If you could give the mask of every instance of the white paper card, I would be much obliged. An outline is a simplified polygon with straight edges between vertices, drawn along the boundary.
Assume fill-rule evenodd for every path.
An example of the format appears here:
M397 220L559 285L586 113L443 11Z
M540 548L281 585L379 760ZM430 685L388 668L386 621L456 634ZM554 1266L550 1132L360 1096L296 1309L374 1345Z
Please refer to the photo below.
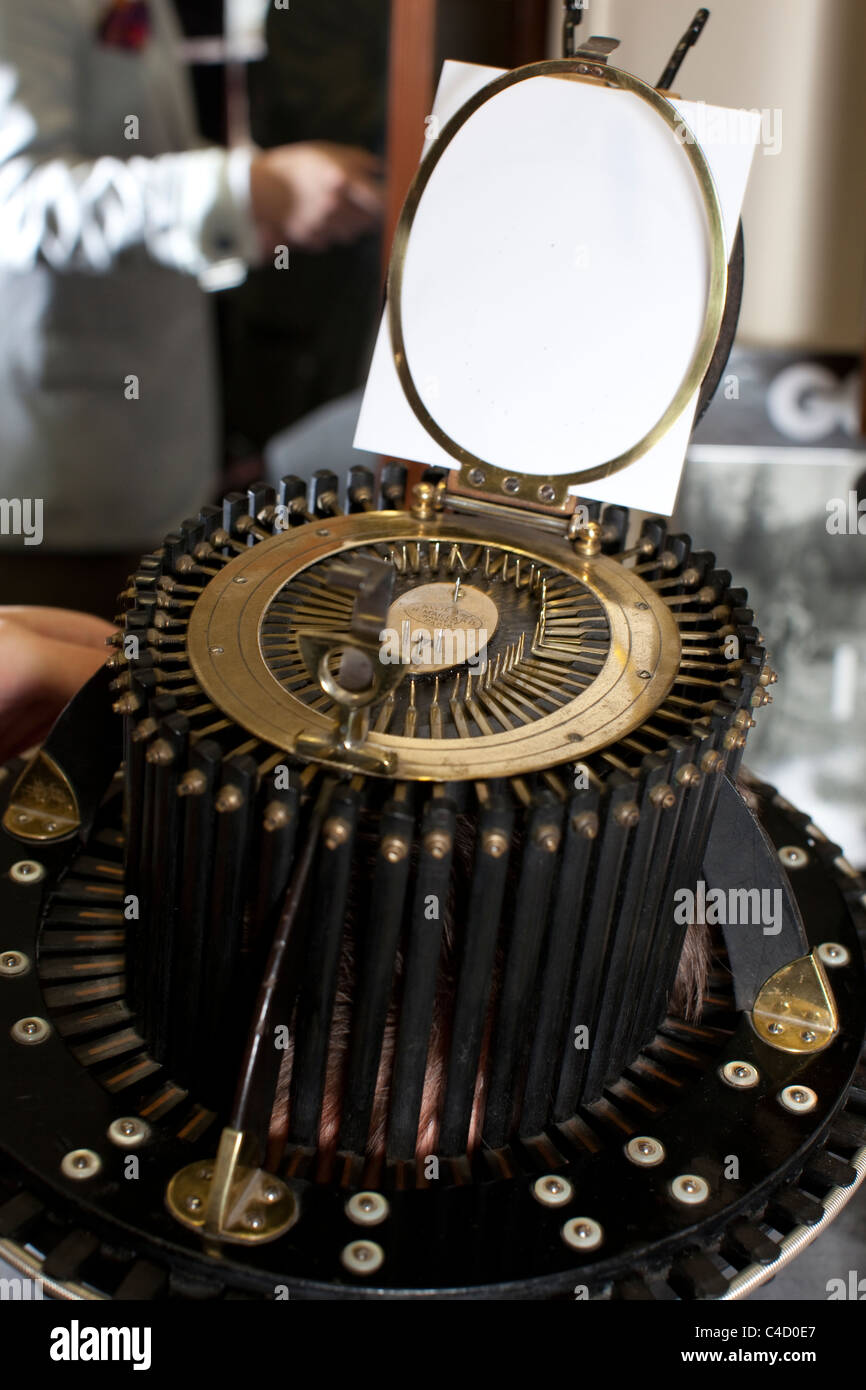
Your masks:
M661 416L686 373L705 314L709 257L706 216L694 174L676 136L638 96L585 84L539 77L507 89L477 111L459 133L435 169L417 210L404 267L402 318L408 363L421 397L440 426L458 443L497 467L534 475L570 472L604 463L637 442ZM354 442L361 449L449 468L455 462L425 431L403 395L393 361L386 314L381 324ZM717 186L730 254L760 126L758 114L677 101L674 106L700 138ZM635 464L581 488L581 495L668 514L673 510L697 397L663 441ZM501 70L448 61L443 67L425 149L451 114Z

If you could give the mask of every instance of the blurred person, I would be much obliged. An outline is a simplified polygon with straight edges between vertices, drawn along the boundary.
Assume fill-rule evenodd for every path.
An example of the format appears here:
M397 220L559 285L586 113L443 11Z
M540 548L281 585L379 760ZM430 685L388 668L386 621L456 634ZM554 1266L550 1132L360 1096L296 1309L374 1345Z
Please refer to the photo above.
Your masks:
M114 631L111 624L93 615L48 607L24 607L2 605L0 609L0 765L43 741L59 713L76 692L107 659L106 640Z
M216 484L217 398L211 319L203 290L229 283L280 244L312 251L352 241L377 226L381 207L377 159L362 149L313 142L262 150L198 146L187 75L175 57L179 33L169 0L0 0L0 375L0 500L42 500L43 544L29 545L15 532L13 507L0 511L0 600L83 606L110 614L115 593L139 555L209 498Z
M292 254L289 275L274 266L272 257L251 272L242 284L219 297L226 439L230 460L250 460L245 482L262 475L261 455L268 440L324 404L360 387L365 378L381 311L382 281L380 239L370 236L350 245L335 245L324 255ZM265 149L296 141L345 140L381 154L385 151L390 7L388 0L352 0L350 23L343 0L320 0L280 10L271 2L265 20L265 57L248 67L250 127L256 145ZM237 469L237 487L245 480Z

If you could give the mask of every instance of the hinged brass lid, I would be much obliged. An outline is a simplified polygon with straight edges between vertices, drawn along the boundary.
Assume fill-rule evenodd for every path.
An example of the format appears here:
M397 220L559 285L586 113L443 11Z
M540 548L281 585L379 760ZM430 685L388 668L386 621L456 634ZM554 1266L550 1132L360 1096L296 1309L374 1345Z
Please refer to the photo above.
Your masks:
M727 256L721 206L707 158L685 126L682 116L666 97L636 77L607 63L607 57L618 41L593 36L574 57L534 63L500 75L472 95L446 123L425 154L406 199L395 234L388 280L388 321L395 368L405 398L426 432L455 462L454 491L496 498L498 502L566 512L571 495L582 485L617 472L638 460L664 438L693 400L713 356L723 316L727 282ZM636 96L664 122L679 148L675 157L689 162L706 219L709 269L705 309L699 337L679 385L641 437L612 456L570 471L530 472L504 465L500 458L484 458L461 442L443 423L444 409L419 382L407 346L404 319L405 268L412 232L423 196L454 140L480 109L509 89L537 78L555 78L599 87ZM611 325L587 319L576 328L578 333L603 333L611 337ZM436 264L424 268L432 278L436 275ZM617 326L616 331L629 332L629 323ZM575 439L575 454L580 454L580 439ZM480 403L479 412L489 407Z

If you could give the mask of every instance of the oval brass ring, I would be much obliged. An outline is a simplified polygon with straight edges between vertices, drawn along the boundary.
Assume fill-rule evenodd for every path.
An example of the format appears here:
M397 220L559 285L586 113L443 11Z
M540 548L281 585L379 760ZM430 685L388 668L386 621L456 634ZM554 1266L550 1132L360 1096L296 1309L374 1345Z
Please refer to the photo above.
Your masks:
M388 275L388 317L395 368L408 403L426 431L463 468L483 471L485 491L502 491L507 477L510 483L508 494L536 501L539 487L550 485L559 504L570 489L618 471L639 459L660 441L680 417L698 389L711 361L723 318L727 285L727 263L722 213L713 177L703 152L675 107L660 93L631 74L606 64L602 80L578 73L576 59L557 59L530 64L507 72L478 91L451 117L422 161L406 197L395 233ZM410 234L421 198L442 156L460 130L482 106L508 88L526 80L547 75L611 86L635 94L651 106L673 131L684 133L680 142L696 176L707 217L710 243L710 272L706 310L700 337L682 382L660 418L633 446L606 462L567 474L519 476L519 492L513 493L514 469L502 470L463 447L442 428L422 401L408 363L402 323L403 276Z

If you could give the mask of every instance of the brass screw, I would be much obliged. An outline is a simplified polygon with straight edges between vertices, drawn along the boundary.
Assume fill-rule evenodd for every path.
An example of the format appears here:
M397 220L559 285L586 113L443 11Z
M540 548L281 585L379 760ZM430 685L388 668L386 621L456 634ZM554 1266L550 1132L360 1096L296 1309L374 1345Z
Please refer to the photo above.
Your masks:
M617 824L625 828L632 828L637 825L640 817L639 806L634 802L628 802L618 806L614 812L614 818Z
M139 698L130 692L123 695L113 704L112 708L115 713L126 715L134 713L140 706L141 702Z
M650 791L649 796L651 803L664 809L672 809L676 802L676 795L673 788L666 782L655 787Z
M745 744L746 740L744 735L739 731L732 728L727 731L723 738L723 746L728 750L732 750L742 748Z
M452 838L448 833L442 830L434 830L427 833L423 840L423 850L435 859L440 860L450 852L452 845Z
M181 797L203 794L207 786L207 780L203 772L197 768L186 772L181 779L177 787L177 795Z
M535 837L536 843L539 848L551 853L556 852L559 847L561 835L558 826L543 826L538 829Z
M581 812L572 819L572 824L576 833L583 838L592 839L596 839L598 832L598 818L596 814L592 812Z
M412 493L411 514L416 520L425 521L432 519L435 513L435 489L431 483L421 482L413 486Z
M346 820L340 817L331 817L324 824L323 831L324 842L327 849L334 850L347 841L350 834L350 825Z
M579 555L588 558L595 556L600 553L602 529L599 523L591 521L578 529L574 544L574 548Z
M156 730L156 721L148 717L140 720L132 731L130 736L132 741L138 743L147 741Z
M267 805L263 814L263 824L266 831L273 832L287 825L291 818L287 808L282 802L274 801Z
M717 750L709 750L703 755L700 765L702 771L706 773L713 773L721 770L724 764L724 758Z
M510 842L504 832L496 830L488 830L482 834L482 850L496 859L507 852Z
M225 784L219 791L215 800L215 807L218 812L223 813L233 812L239 809L243 805L244 799L243 795L239 788L233 784Z
M175 753L171 744L166 739L158 739L147 749L146 760L153 765L166 766L174 761Z
M676 779L679 784L689 787L695 785L700 782L700 774L699 770L695 764L689 763L680 768L676 775Z
M400 862L408 852L408 843L404 838L390 834L383 839L381 849L383 857L390 863Z

